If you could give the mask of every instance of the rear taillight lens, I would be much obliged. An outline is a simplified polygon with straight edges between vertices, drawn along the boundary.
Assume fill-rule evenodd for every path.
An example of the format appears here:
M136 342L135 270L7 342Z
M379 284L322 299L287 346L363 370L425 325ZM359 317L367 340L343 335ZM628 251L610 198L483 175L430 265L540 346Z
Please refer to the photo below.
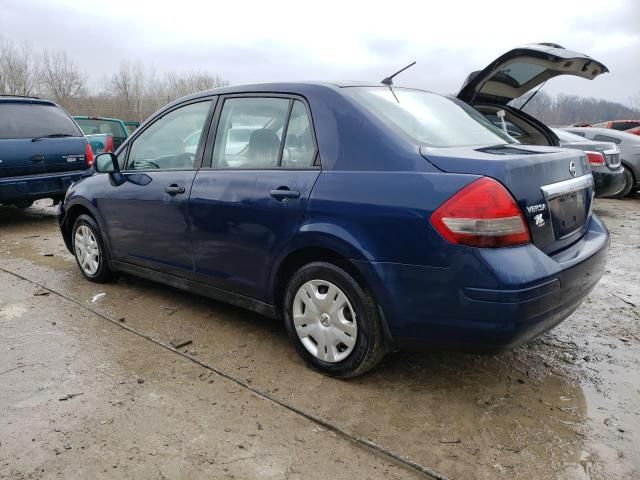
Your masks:
M94 159L94 155L90 145L87 142L85 145L85 161L87 166L89 167L93 166Z
M451 243L479 247L500 247L520 245L530 243L530 235L524 218L521 211L512 196L501 183L488 177L483 177L460 190L436 210L431 216L431 223L443 238Z
M605 159L603 155L601 153L597 152L587 151L586 154L587 154L587 158L589 165L594 166L601 166L605 165Z
M105 139L104 150L105 153L113 152L113 138L111 135L107 135Z

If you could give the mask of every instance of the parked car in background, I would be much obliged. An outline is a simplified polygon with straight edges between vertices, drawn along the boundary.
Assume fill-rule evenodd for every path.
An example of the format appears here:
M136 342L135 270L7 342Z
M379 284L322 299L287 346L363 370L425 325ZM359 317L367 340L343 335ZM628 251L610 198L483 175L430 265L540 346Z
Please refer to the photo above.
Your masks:
M595 181L595 191L597 197L608 197L615 196L621 193L625 186L625 179L624 170L621 164L619 151L615 143L605 142L596 142L560 129L552 128L553 132L557 135L560 141L560 147L580 150L585 152Z
M521 143L533 145L560 146L560 142L556 134L542 122L518 108L511 106L510 102L521 97L554 77L562 75L572 75L592 80L598 76L609 71L606 66L586 55L573 51L552 43L541 43L528 45L510 50L492 62L481 71L472 72L465 81L457 97L470 105L487 117L494 123L503 121L509 125L507 131L516 129L520 134L517 138Z
M58 214L63 238L85 278L95 282L106 282L114 271L128 272L225 301L284 320L287 331L301 358L324 374L350 378L370 370L391 349L414 345L489 352L512 347L544 332L570 316L604 273L609 241L608 231L592 210L593 177L583 152L546 146L520 145L465 103L422 90L392 87L378 84L276 83L226 87L194 94L171 103L150 117L115 153L97 156L96 172L73 185ZM199 131L195 152L186 140ZM593 71L581 61L578 70Z
M625 131L627 133L633 134L635 135L639 135L640 137L640 127L635 127Z
M124 123L125 125L129 135L133 133L137 127L138 128L140 126L140 122L134 121L125 121Z
M100 117L78 116L74 116L74 118L82 130L86 135L101 134L107 134L111 135L113 143L113 148L116 149L120 146L129 135L126 125L122 120L112 118Z
M610 142L616 144L620 152L620 159L624 170L625 180L625 188L621 191L620 196L624 196L635 190L640 189L640 136L617 130L590 127L586 128L568 127L562 129L582 137L600 142Z
M93 153L82 132L67 112L53 102L33 97L0 96L0 204L13 204L20 208L28 208L36 199L51 198L56 203L63 198L67 189L93 163Z
M590 125L588 126L599 128L603 128L612 129L620 131L626 131L632 128L640 127L640 120L615 120L611 121L603 122Z
M103 153L114 152L113 138L110 134L104 133L106 134L93 134L85 135L89 143L94 154L94 156Z

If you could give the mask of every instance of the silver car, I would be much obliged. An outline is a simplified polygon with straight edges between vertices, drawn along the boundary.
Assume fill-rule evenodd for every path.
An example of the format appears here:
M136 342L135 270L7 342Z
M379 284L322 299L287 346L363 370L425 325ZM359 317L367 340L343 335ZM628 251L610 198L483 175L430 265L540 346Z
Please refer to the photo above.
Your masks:
M564 130L582 137L599 142L610 142L616 144L620 152L620 159L624 170L625 180L625 185L619 196L624 196L640 188L640 136L610 129L590 127L568 127L563 129Z

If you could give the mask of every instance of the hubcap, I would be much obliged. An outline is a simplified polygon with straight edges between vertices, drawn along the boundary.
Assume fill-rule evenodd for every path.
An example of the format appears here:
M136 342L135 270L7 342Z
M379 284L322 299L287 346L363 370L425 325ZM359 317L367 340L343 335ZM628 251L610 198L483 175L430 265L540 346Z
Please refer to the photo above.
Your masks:
M79 264L83 271L89 275L94 275L98 270L100 262L100 254L97 241L91 229L85 225L80 225L76 230L74 237L75 254Z
M294 297L293 310L293 319L297 335L308 352L317 358L329 363L339 362L347 358L351 353L356 343L357 335L357 325L355 313L347 297L335 284L322 280L312 280L302 285Z

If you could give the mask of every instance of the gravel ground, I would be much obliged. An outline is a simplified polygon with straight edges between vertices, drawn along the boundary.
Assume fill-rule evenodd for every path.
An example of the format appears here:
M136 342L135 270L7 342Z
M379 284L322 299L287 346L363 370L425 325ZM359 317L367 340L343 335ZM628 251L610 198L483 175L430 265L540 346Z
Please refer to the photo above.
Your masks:
M56 228L54 209L41 202L27 211L0 206L0 478L218 478L395 478L428 477L427 471L448 478L510 478L640 479L640 228L640 196L623 200L597 200L595 210L609 227L613 240L606 274L584 304L560 326L526 345L498 356L484 356L429 352L393 353L372 373L349 382L333 380L308 370L298 359L280 323L224 304L124 275L111 285L94 285L82 279ZM178 338L192 341L176 351L169 344Z

